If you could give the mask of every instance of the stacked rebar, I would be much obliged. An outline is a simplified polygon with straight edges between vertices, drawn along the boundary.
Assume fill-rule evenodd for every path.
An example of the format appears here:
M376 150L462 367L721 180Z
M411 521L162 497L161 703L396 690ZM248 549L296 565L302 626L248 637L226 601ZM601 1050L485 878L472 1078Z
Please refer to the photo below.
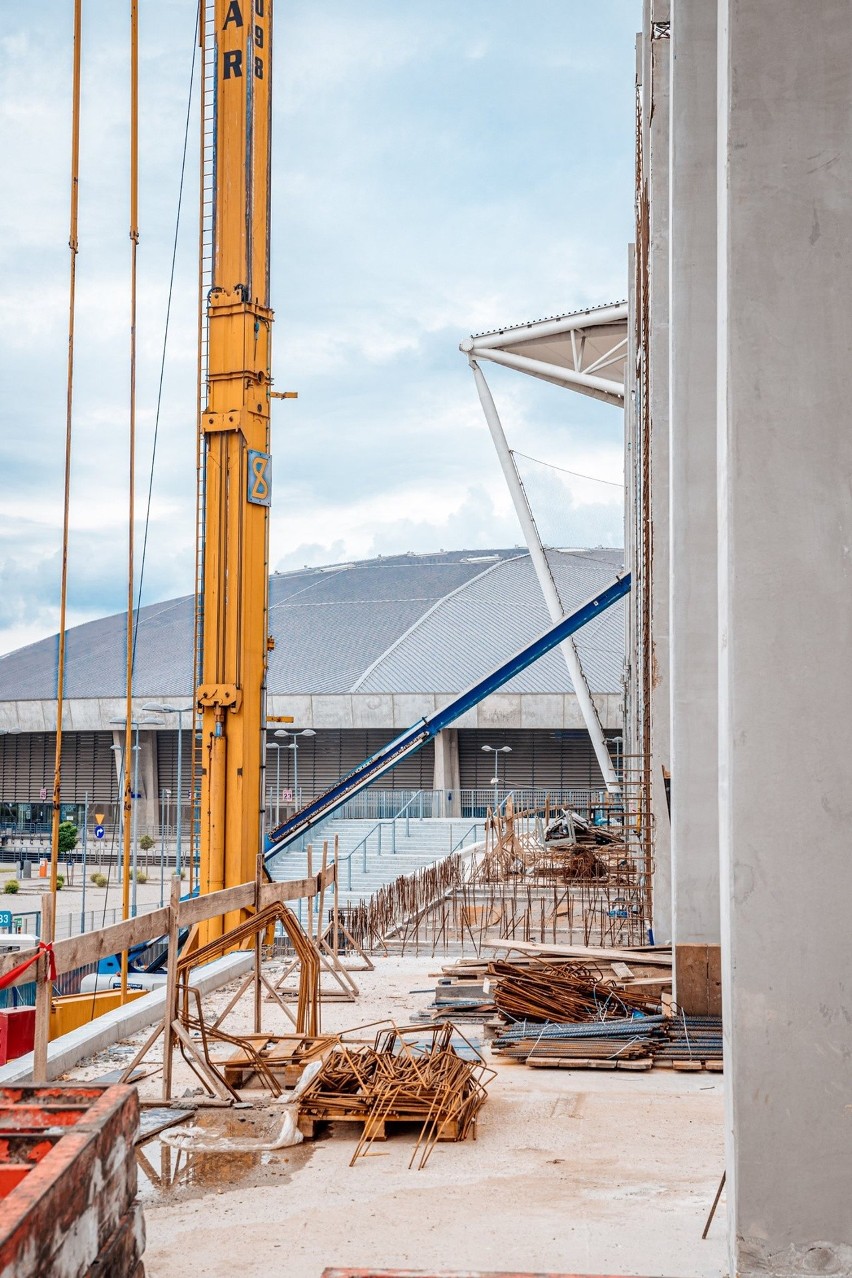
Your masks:
M461 1055L452 1041L457 1032L451 1024L428 1031L394 1030L381 1032L373 1046L350 1047L342 1044L329 1054L321 1070L300 1097L300 1117L315 1121L362 1121L362 1132L351 1161L365 1153L374 1139L383 1136L386 1122L418 1122L422 1126L409 1165L420 1155L418 1167L424 1167L437 1140L464 1140L474 1129L479 1110L487 1098L486 1083L494 1075L471 1048L471 1059Z
M615 988L613 983L604 981L599 970L579 962L549 963L544 962L519 964L496 960L488 965L489 978L494 982L493 1000L497 1008L507 1019L518 1020L567 1022L598 1021L622 1016L629 1010L645 1010L650 1006L648 996Z
M522 1021L507 1027L494 1042L493 1050L506 1058L537 1065L607 1062L645 1062L649 1064L701 1064L721 1062L722 1056L722 1018L696 1017L633 1016L599 1023L542 1023Z

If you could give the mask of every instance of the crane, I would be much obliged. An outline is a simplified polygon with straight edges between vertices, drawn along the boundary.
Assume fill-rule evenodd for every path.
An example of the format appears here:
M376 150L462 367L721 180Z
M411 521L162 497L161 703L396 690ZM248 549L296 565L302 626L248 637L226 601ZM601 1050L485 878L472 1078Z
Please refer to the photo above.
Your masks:
M205 894L252 880L261 843L263 743L268 637L268 524L271 499L270 406L271 379L270 220L272 0L206 0L202 5L202 38L212 73L204 84L203 121L209 124L212 153L210 208L203 211L212 229L210 286L206 300L206 390L199 422L201 487L202 549L197 587L201 639L196 704L200 727L200 771L199 888ZM240 920L238 913L209 921L200 940L210 941Z

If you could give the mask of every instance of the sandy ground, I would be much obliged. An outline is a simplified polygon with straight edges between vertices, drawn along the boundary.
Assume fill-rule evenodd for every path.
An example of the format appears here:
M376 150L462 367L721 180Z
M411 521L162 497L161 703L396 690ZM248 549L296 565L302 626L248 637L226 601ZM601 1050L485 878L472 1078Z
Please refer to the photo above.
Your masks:
M724 1195L707 1241L700 1235L723 1168L722 1083L719 1075L542 1070L496 1061L485 1042L484 1056L498 1070L479 1120L478 1140L437 1145L425 1170L408 1170L414 1135L400 1131L352 1168L348 1167L359 1129L348 1126L297 1147L263 1155L178 1155L155 1138L141 1150L139 1184L147 1222L146 1268L150 1278L176 1278L190 1270L209 1276L286 1274L288 1278L318 1278L326 1266L404 1267L427 1271L475 1269L718 1277L726 1272ZM356 1004L325 1003L322 1028L332 1032L386 1016L401 1024L431 1000L428 995L409 992L433 987L439 961L423 957L377 959L375 972L355 974L361 993ZM269 1106L251 1111L206 1111L201 1121L213 1130L254 1134L279 1128L282 1109ZM93 1077L128 1061L134 1046L129 1042L74 1070L74 1077ZM155 1049L147 1067L155 1071L139 1082L140 1096L156 1097L160 1083ZM264 1004L264 1028L286 1030L284 1014L274 1005ZM248 1028L250 999L236 1009L226 1028ZM197 1081L178 1069L176 1090L191 1090ZM230 991L219 991L208 1005L223 1007ZM482 1042L480 1027L465 1027L465 1032Z

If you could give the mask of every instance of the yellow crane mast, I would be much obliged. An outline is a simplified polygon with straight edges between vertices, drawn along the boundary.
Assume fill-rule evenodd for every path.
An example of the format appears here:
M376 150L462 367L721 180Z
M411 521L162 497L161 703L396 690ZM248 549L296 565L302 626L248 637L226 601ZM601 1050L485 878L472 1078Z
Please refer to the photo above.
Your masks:
M213 124L214 156L212 198L212 283L207 300L207 395L200 422L203 476L203 567L200 574L202 635L200 677L195 701L200 719L200 891L211 892L252 880L261 843L265 695L268 636L268 520L271 495L270 434L270 373L272 313L269 292L272 0L213 0L201 10L213 11L212 100L202 105ZM240 920L237 913L209 921L199 940L209 941Z

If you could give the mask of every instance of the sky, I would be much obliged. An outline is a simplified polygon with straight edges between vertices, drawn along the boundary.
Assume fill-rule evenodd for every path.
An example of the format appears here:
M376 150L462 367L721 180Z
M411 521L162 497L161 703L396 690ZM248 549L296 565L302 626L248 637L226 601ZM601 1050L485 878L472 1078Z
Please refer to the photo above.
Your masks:
M278 570L408 551L513 546L522 540L459 342L467 334L625 298L628 242L632 234L634 44L640 0L373 0L275 0L272 246L273 373L278 389L298 390L299 400L274 403L270 564ZM0 473L0 655L58 629L66 392L72 4L12 5L0 36ZM129 7L110 0L84 0L83 89L69 567L69 625L120 610L126 604L129 358ZM149 483L152 491L141 601L149 603L192 591L194 572L197 189L197 124L191 120L168 342L164 336L195 30L193 0L141 0L137 567L141 556ZM512 446L529 457L610 483L589 486L527 461L525 478L547 534L565 544L611 543L618 526L624 424L618 409L491 365L486 372ZM163 371L156 453L152 463L161 363Z

